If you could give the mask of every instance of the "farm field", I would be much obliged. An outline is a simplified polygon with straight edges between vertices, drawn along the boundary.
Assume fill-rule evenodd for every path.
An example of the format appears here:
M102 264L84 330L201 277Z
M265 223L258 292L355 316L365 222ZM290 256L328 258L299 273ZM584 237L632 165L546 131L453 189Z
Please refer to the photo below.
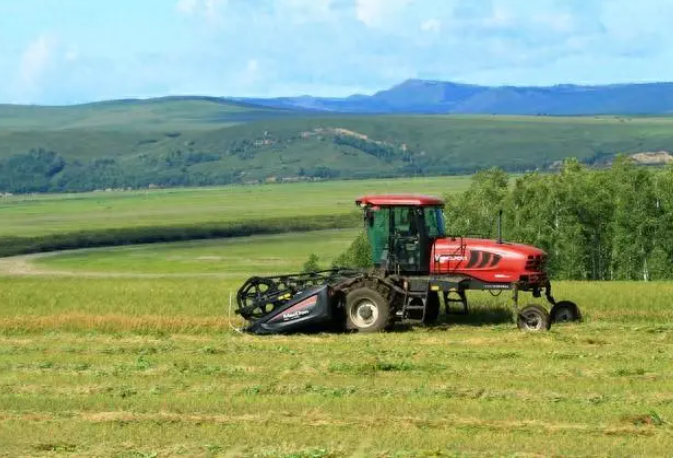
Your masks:
M158 190L64 194L22 195L0 198L0 236L13 236L30 237L90 230L137 227L156 227L182 225L196 226L209 223L250 221L279 217L294 217L309 218L313 216L351 213L356 211L354 199L364 193L411 192L441 195L466 189L471 178L462 177L442 177L340 181L203 188L186 188Z
M470 293L471 316L443 316L435 327L399 325L391 332L373 335L337 334L255 337L235 331L244 323L229 310L230 296L249 275L299 271L310 253L318 254L324 267L347 247L359 228L83 250L0 259L0 456L106 456L125 457L204 456L315 457L366 456L587 456L604 455L666 456L673 446L673 347L673 282L555 282L555 297L577 301L584 313L584 323L556 326L544 334L522 334L513 322L507 294ZM3 215L15 216L10 236L132 225L144 217L153 225L207 221L209 217L266 219L286 215L311 219L330 212L354 212L353 198L363 192L408 191L438 194L464 189L470 181L461 177L438 179L346 182L154 191L147 193L108 193L3 199Z
M347 249L360 229L352 229L317 231L301 234L297 233L175 243L130 246L125 247L67 251L34 259L32 264L46 272L52 270L77 273L150 274L211 274L242 279L253 274L270 275L279 273L299 271L309 255L316 254L322 267L329 268L331 261Z
M210 241L90 250L23 259L39 271L18 276L0 268L0 408L0 456L259 456L318 457L339 456L666 455L673 446L671 431L673 418L673 310L670 306L673 284L557 282L555 296L578 301L587 319L582 324L555 326L546 334L522 334L512 322L506 296L471 293L472 316L444 316L434 328L398 326L394 332L375 335L356 334L253 337L231 330L243 323L228 310L229 295L247 275L267 271L263 258L289 256L278 272L298 270L311 250L327 260L345 247L353 234L349 230L251 237L244 240ZM204 256L223 256L227 251L232 257L230 266L213 267L214 259L197 260Z
M558 326L544 334L522 334L509 320L501 298L472 294L474 311L471 317L449 317L433 328L399 328L397 332L374 335L329 335L252 337L230 330L241 323L227 315L226 281L216 278L81 278L17 276L0 279L0 454L4 456L312 456L394 456L611 455L664 456L672 448L673 390L673 312L670 308L672 284L594 283L559 282L556 295L578 300L587 317L583 324Z

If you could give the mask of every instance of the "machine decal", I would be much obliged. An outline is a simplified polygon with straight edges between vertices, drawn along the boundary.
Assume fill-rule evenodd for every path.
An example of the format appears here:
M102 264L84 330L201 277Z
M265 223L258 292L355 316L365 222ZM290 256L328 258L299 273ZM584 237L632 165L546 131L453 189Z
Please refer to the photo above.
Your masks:
M486 289L511 289L511 285L509 284L485 284L484 287Z
M310 310L317 302L318 296L314 295L291 307L272 319L271 322L280 321L287 321L299 318L305 316L309 314L311 310Z
M463 261L467 259L464 255L435 255L435 262L442 263L454 261Z

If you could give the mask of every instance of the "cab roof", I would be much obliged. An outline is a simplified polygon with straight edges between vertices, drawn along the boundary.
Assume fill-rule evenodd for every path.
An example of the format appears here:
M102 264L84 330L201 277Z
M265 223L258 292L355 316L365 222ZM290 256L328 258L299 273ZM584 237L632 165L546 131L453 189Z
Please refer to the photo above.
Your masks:
M356 205L361 206L444 206L444 201L436 197L424 195L412 194L389 194L387 195L366 195L356 199Z

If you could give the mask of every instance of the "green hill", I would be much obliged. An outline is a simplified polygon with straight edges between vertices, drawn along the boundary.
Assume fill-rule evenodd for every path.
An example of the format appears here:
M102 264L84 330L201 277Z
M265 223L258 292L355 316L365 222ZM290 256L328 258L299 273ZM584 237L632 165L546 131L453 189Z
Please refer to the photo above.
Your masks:
M268 118L291 116L295 111L257 106L247 103L209 97L167 97L158 99L140 100L134 99L100 102L74 106L42 106L0 105L0 131L46 131L78 129L92 129L132 131L171 129L177 128L204 129Z
M548 169L565 157L574 156L588 163L605 162L618 153L673 151L673 118L456 116L438 115L315 115L308 112L271 109L219 99L174 97L144 101L117 101L70 107L30 107L0 106L0 192L77 191L127 187L212 185L244 182L455 174L471 173L484 167L498 166L511 171Z

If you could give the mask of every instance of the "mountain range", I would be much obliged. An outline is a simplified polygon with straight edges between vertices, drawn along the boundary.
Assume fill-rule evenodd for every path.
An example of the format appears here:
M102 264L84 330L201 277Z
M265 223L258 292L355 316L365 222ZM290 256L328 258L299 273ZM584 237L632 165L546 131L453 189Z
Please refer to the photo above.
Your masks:
M267 107L325 112L381 114L471 114L568 116L577 115L660 115L673 113L673 83L620 84L596 86L570 85L560 85L544 87L528 86L504 86L494 87L438 81L411 79L389 89L377 92L372 95L354 95L343 98L325 98L309 96L270 98L235 98L235 100Z

